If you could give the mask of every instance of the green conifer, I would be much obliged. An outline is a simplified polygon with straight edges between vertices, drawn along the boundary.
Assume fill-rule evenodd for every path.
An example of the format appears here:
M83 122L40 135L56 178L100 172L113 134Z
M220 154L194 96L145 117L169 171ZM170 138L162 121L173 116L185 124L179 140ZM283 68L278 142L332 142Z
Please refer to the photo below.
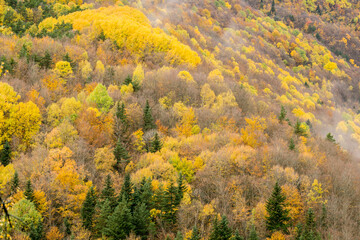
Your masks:
M285 106L281 106L281 110L279 115L278 118L278 119L281 124L283 120L284 121L286 119L286 115L287 113L284 107Z
M239 234L238 230L236 230L234 235L229 239L232 240L244 240L244 238Z
M112 181L110 175L107 175L105 182L105 186L102 191L101 193L101 197L102 201L104 201L109 200L111 208L116 206L115 189L113 187Z
M143 128L143 130L146 131L153 129L155 129L156 126L155 125L150 106L148 101L147 99L146 104L144 109L143 118L144 123Z
M112 212L111 203L109 200L110 199L104 199L106 200L102 203L99 216L97 220L96 227L97 232L102 236L106 235L105 234L105 229L107 225L109 216L111 216Z
M249 236L249 240L259 240L259 239L256 229L254 225L253 224L250 230Z
M162 144L159 138L158 132L157 134L156 132L152 142L151 143L151 148L150 152L154 153L160 151L162 147Z
M83 223L83 226L87 229L91 231L92 229L93 221L93 217L95 213L96 199L96 195L93 187L90 187L89 191L88 191L84 202L83 203L81 210L81 215Z
M287 227L288 227L287 223L290 219L291 218L287 215L289 214L289 210L285 209L285 203L286 197L282 194L281 189L278 183L277 181L271 196L267 201L266 204L266 208L268 215L266 218L266 229L271 233L275 231L283 231L284 233L288 233L288 231Z
M147 208L145 203L141 203L135 207L133 214L133 221L132 223L134 227L134 232L139 236L143 238L141 239L146 239L146 237L149 233L150 219L150 213L148 209Z
M295 150L295 144L293 138L291 138L289 142L289 147L288 145L289 149L290 150Z
M131 183L130 174L127 173L124 178L124 183L123 183L119 197L119 201L123 201L125 198L125 200L128 204L132 200L132 196L133 184Z
M7 166L11 161L11 149L10 145L8 141L7 140L3 146L3 148L0 152L0 162L3 166Z
M19 186L19 180L18 173L19 172L15 171L14 175L11 181L11 189L12 193L15 193L17 190Z
M194 226L192 230L192 234L190 240L199 240L201 239L199 230L198 230L196 226Z
M123 145L123 144L119 137L114 150L114 154L116 161L117 159L117 164L120 165L124 163L126 164L128 163L128 159L130 158L127 151Z
M31 182L31 180L29 179L26 184L24 193L25 199L26 199L34 203L35 205L34 200L35 200L34 193Z

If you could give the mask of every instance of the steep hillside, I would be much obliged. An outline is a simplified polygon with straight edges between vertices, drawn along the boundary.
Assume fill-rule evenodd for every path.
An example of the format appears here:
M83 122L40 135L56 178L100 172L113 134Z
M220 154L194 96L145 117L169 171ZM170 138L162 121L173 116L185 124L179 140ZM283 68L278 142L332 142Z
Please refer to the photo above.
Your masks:
M13 239L207 239L215 240L242 239L357 239L360 234L359 172L360 148L360 56L359 23L360 5L357 1L341 0L274 1L216 0L93 1L0 0L0 196L3 201L0 222L0 238Z

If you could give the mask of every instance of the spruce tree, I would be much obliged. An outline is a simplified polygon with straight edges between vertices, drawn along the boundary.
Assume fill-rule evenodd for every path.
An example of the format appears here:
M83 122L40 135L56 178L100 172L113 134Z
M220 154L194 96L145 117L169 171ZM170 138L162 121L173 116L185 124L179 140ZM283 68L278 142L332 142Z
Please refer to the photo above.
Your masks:
M24 193L25 199L26 199L34 203L35 204L34 200L35 202L34 192L32 187L31 180L29 179L26 184Z
M266 208L268 215L266 218L266 229L271 233L277 231L283 231L284 233L288 233L288 231L287 227L288 227L287 223L290 219L291 218L287 215L289 214L289 210L285 209L285 201L286 197L282 194L281 189L281 188L278 183L277 181L271 196L267 201L266 204Z
M152 199L153 193L152 189L151 180L146 180L144 177L141 183L140 182L139 193L139 200L140 202L145 204L148 210L150 210L152 207Z
M31 240L39 240L43 239L43 225L42 221L36 224L34 223L30 223L30 229L29 236Z
M175 200L176 201L175 203L176 205L180 205L182 199L187 188L184 182L183 176L184 175L180 174L178 179L177 182L178 186L177 188L177 192Z
M213 229L210 238L210 240L228 240L230 239L232 235L232 231L228 225L228 221L226 216L222 216L221 220L219 223L217 219L214 221Z
M178 205L177 206L176 196L178 192L176 187L175 187L173 182L170 182L169 186L167 188L164 192L162 204L162 208L163 212L165 212L163 216L166 223L170 224L171 225L175 225L177 220L176 218L176 214Z
M312 208L309 208L307 212L305 226L302 232L300 239L303 240L314 240L321 239L319 234L316 229L315 217Z
M71 235L71 225L68 219L69 218L65 218L64 220L65 234L67 235Z
M281 110L279 115L278 118L278 119L281 124L283 120L284 121L286 119L286 115L287 113L284 107L285 106L281 106Z
M220 236L219 235L219 229L217 216L216 216L213 223L212 228L210 235L210 236L209 240L218 240Z
M270 14L276 14L275 4L275 0L273 0L271 6Z
M319 4L317 4L316 12L320 15L322 15L322 12Z
M47 51L46 51L44 56L45 57L41 58L40 63L41 64L39 64L41 68L50 69L52 64L52 59L50 53Z
M89 191L88 191L84 202L83 203L81 210L81 215L83 223L83 226L87 229L91 231L92 230L93 218L93 217L95 213L96 199L96 195L93 187L90 187Z
M158 132L157 134L156 132L153 140L151 143L151 148L150 152L154 153L160 151L162 147L162 144L159 138Z
M15 171L14 175L11 181L11 192L14 193L16 192L19 186L19 180L18 173L19 172Z
M114 155L116 160L117 160L117 164L120 165L123 163L127 164L128 163L128 159L130 158L127 151L123 145L123 144L119 138L116 144L114 151Z
M148 101L147 99L146 104L144 109L143 118L144 123L143 127L144 131L149 131L147 130L155 129L156 126L155 125L150 106Z
M184 240L184 238L181 232L179 231L178 231L176 236L174 240ZM194 228L193 231L194 233Z
M127 117L126 113L125 104L123 103L120 104L118 101L117 106L116 117L119 121L120 120L124 127L127 127Z
M119 197L119 201L123 201L125 198L125 200L128 204L132 200L132 196L133 184L131 183L130 174L127 173L124 178L124 183L123 183Z
M336 142L332 134L330 133L328 133L326 137L327 140L333 143L335 143Z
M0 162L3 166L7 166L11 161L11 149L10 145L8 141L7 140L3 146L3 148L0 152Z
M253 224L250 230L249 236L249 240L259 240L258 233L257 235L256 229L254 225Z
M289 147L288 145L289 149L290 150L295 150L295 144L293 138L291 138L289 142Z
M106 199L101 206L100 213L99 218L98 216L97 222L95 227L97 232L102 236L106 235L105 234L105 229L107 225L109 216L111 216L112 212L111 203L109 200L110 199Z
M133 221L132 223L134 227L134 232L139 236L143 238L141 239L146 239L148 234L149 234L150 218L150 213L148 209L147 208L145 203L141 203L135 207L133 214Z
M75 70L76 66L76 64L70 57L68 53L66 53L63 57L63 61L65 61L69 62L72 69Z
M106 226L104 230L104 235L111 238L112 239L116 240L125 239L133 229L131 212L126 201L124 197L122 200L115 209L113 213L109 218Z
M192 230L192 234L190 240L199 240L201 239L200 234L200 233L195 225Z
M112 181L110 175L107 175L107 177L105 181L105 186L102 191L101 193L101 197L102 201L104 201L109 200L111 208L116 206L115 189L113 187Z

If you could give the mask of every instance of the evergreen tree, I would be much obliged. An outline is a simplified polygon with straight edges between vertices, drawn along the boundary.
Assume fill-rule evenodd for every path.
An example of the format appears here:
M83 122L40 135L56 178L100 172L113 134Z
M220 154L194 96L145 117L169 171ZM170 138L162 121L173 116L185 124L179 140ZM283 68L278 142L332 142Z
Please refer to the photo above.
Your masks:
M192 234L190 240L199 240L201 239L200 234L200 233L195 225L192 230Z
M175 200L176 201L175 203L176 205L180 205L182 199L187 188L184 182L183 176L184 175L180 174L178 179L177 182L178 183L177 192Z
M155 135L153 141L151 143L151 150L150 152L154 153L160 151L162 147L162 144L159 138L158 133L155 133Z
M124 197L122 200L115 209L113 213L109 218L106 226L104 230L104 235L111 238L112 239L116 240L125 239L133 229L131 212L126 201Z
M330 133L328 133L326 137L327 140L333 143L335 143L336 142L332 134Z
M220 236L219 235L219 230L218 221L217 217L215 217L212 227L212 231L211 231L209 240L218 240Z
M301 127L301 122L298 120L297 120L295 125L294 128L294 133L300 136L305 136L305 137L307 136L306 131L305 129Z
M231 240L243 240L245 239L241 236L240 235L237 229L235 233L230 239Z
M275 0L273 0L271 6L270 14L276 14L275 4Z
M112 212L111 203L109 200L110 199L105 199L105 200L101 206L100 213L99 218L98 216L97 222L95 227L97 231L101 236L105 235L105 229L107 225L109 216L111 216Z
M177 206L176 196L178 192L176 187L175 187L173 182L170 182L169 186L167 188L164 192L162 204L162 208L163 212L166 212L163 215L165 222L171 225L175 225L177 220L176 218Z
M226 216L222 216L221 220L219 223L217 219L216 220L214 223L212 232L210 238L210 240L228 240L230 239L232 235L232 231L228 225L228 221Z
M285 106L281 106L281 110L279 115L278 118L278 119L281 124L283 120L284 121L286 119L286 115L287 113L284 107Z
M71 225L68 219L69 218L65 218L64 220L65 232L66 235L71 235Z
M317 4L316 12L320 15L322 15L322 12L319 4Z
M123 201L125 199L126 202L129 203L131 202L132 196L133 184L131 183L130 174L127 173L124 178L124 183L123 183L119 197L119 201Z
M132 79L130 75L129 75L125 78L124 85L130 85L128 84L132 83Z
M316 226L314 213L312 209L313 208L309 208L306 217L306 221L305 226L302 232L300 239L303 240L314 240L321 239L319 234L316 230Z
M125 129L125 126L126 128L128 124L127 122L127 118L126 111L124 103L123 103L120 105L119 101L117 104L116 118L121 122Z
M41 222L37 224L36 223L36 227L34 223L30 223L30 229L29 236L31 240L39 240L43 239L43 223Z
M63 57L63 59L61 60L69 62L72 69L75 70L76 66L76 64L70 57L68 53L66 53Z
M289 150L295 150L295 144L293 138L291 138L289 142Z
M123 163L127 164L128 163L128 159L130 158L127 151L123 145L123 144L119 138L116 144L114 151L114 155L116 160L117 160L117 164L119 165Z
M109 200L110 204L111 207L115 207L116 205L115 190L112 185L112 181L110 175L107 175L107 177L105 181L105 186L102 191L101 193L101 197L102 201L104 201Z
M3 146L3 148L0 152L0 162L3 166L7 166L11 161L11 149L10 145L8 141L7 140Z
M25 199L26 199L34 203L35 204L34 200L35 202L35 199L34 194L31 182L31 180L29 179L26 184L24 193Z
M140 182L139 193L139 200L140 202L145 204L148 210L150 210L152 207L152 200L153 192L152 190L151 179L147 180L144 177L141 183Z
M258 236L254 225L253 224L250 230L249 236L249 240L259 240L259 237Z
M327 229L327 211L326 206L323 202L322 206L322 210L320 220L320 225L323 229Z
M135 207L133 214L133 221L132 223L134 227L134 231L136 234L137 235L142 237L142 239L147 239L147 235L149 234L150 218L150 213L147 208L146 205L147 204L141 203Z
M83 226L87 229L91 231L92 230L93 218L95 212L96 200L96 195L94 190L93 187L90 187L89 191L88 191L84 202L83 203L81 210L81 215L83 223Z
M282 194L281 189L277 181L276 183L273 192L271 196L266 203L266 208L268 215L266 218L266 227L269 232L280 231L280 230L284 232L284 233L288 233L287 227L288 227L287 223L290 219L289 215L288 217L289 210L285 209L285 201L286 197Z
M143 127L144 131L149 131L147 130L155 129L156 126L155 125L150 106L148 101L147 99L146 104L144 110L143 119L144 123Z
M50 53L47 51L46 51L44 56L45 57L41 58L40 63L41 64L39 64L41 68L50 69L52 65L52 59Z
M16 192L19 186L19 180L18 173L19 172L15 171L14 175L11 181L11 192L14 193Z

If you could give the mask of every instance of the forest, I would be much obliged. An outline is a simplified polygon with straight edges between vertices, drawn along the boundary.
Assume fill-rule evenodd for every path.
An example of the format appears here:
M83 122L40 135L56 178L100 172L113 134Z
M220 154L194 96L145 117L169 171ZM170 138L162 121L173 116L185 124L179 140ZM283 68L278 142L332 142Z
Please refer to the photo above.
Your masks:
M0 240L81 240L96 239L121 240L354 240L360 237L360 3L356 0L41 0L0 0Z

